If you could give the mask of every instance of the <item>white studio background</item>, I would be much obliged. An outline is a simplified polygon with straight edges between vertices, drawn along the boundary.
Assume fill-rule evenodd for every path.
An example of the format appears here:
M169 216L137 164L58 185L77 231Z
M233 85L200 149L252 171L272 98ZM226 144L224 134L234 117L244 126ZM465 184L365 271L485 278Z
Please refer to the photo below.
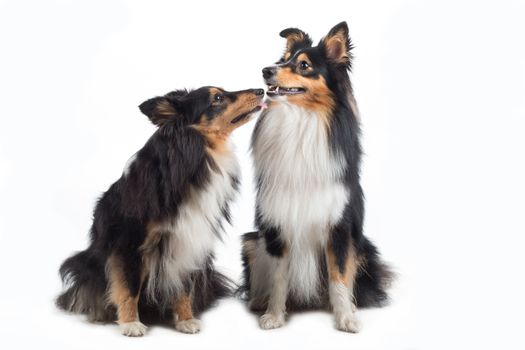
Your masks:
M0 1L0 348L107 349L227 348L232 349L342 348L349 349L524 349L522 332L525 290L523 272L525 173L525 4L521 1L322 1L207 2L193 1ZM400 275L392 291L391 307L359 311L363 329L357 336L334 331L331 315L321 312L294 314L284 328L272 331L259 330L256 318L236 299L225 300L202 316L203 328L199 335L184 335L165 327L150 327L148 335L140 339L124 338L114 325L91 325L82 318L57 311L52 303L61 286L57 272L60 262L73 252L86 247L94 200L120 175L127 159L142 146L154 129L136 107L144 100L176 88L218 85L230 90L262 86L261 68L277 60L285 45L278 31L293 26L306 30L317 40L342 19L348 22L355 47L353 82L361 113L364 149L363 184L367 198L366 231ZM236 131L234 137L243 172L242 190L233 208L234 223L217 249L217 265L235 279L241 275L239 235L253 229L253 188L249 141L254 122Z

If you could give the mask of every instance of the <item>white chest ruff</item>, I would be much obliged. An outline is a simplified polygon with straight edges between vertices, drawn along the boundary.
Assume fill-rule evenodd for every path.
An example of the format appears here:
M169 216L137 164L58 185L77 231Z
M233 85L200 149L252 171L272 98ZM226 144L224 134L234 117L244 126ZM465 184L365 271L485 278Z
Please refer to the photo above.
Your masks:
M351 195L340 179L347 164L343 157L332 152L324 122L318 116L299 107L282 102L268 111L261 122L253 147L255 170L260 182L257 197L258 208L263 221L278 228L289 249L290 268L289 268L290 291L309 299L316 292L317 286L319 253L326 243L329 229L339 221Z
M283 102L269 111L260 126L259 133L253 148L256 173L260 180L260 187L258 191L258 203L263 220L273 225L278 226L289 243L313 234L319 236L319 230L324 230L338 222L350 195L340 179L346 165L343 156L333 155L323 121L313 113Z
M209 183L202 189L190 188L187 198L180 206L176 216L154 226L154 230L161 234L162 239L158 244L159 248L149 256L147 266L149 273L146 288L148 294L153 300L157 295L170 296L181 290L185 276L193 271L202 269L213 250L223 216L223 210L227 202L234 198L235 189L230 176L239 177L239 166L233 153L215 157L215 161L220 169L220 173L212 170Z

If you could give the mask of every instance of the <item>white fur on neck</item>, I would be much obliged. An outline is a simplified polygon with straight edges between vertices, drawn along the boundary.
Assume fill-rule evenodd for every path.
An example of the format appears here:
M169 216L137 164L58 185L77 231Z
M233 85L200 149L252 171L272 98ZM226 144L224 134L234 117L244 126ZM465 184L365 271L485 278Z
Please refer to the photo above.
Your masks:
M289 249L289 291L301 300L306 301L318 297L319 255L327 241L329 228L338 222L350 197L350 193L340 179L347 164L341 155L333 154L326 126L321 117L298 106L281 101L271 106L260 121L253 147L253 154L256 174L260 182L257 197L257 203L263 221L278 228ZM270 268L273 264L261 256L256 256L263 265ZM254 295L267 295L267 291L253 290ZM254 281L252 286L265 285L262 281ZM264 278L265 273L254 278ZM265 251L258 250L259 255Z
M214 158L220 169L220 173L210 169L210 182L202 189L190 188L189 194L179 208L177 216L159 224L156 229L167 234L168 242L162 255L155 254L150 258L148 266L149 270L149 276L146 287L148 295L154 300L157 293L163 296L169 296L180 291L183 287L182 283L184 278L189 272L202 269L208 256L212 253L217 237L216 233L223 216L223 206L235 196L235 189L230 176L240 177L239 165L233 152L229 152L223 155L218 155Z

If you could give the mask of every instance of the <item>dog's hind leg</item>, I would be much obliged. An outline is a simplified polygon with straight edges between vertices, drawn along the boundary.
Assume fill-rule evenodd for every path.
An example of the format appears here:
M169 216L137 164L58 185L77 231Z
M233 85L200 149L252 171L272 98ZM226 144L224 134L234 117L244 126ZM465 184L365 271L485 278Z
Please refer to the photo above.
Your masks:
M147 327L139 321L138 304L140 289L140 271L135 271L138 276L138 284L130 278L129 273L123 263L122 259L115 255L111 255L109 259L106 267L109 280L109 301L114 304L117 309L117 322L123 335L136 337L144 335Z

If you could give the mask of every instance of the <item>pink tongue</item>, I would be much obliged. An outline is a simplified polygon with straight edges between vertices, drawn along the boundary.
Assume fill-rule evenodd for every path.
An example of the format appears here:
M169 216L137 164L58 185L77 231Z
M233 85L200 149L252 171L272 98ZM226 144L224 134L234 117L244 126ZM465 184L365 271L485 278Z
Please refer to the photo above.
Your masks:
M260 104L259 102L259 105L261 108L263 110L268 108L267 104L265 102L261 102Z

